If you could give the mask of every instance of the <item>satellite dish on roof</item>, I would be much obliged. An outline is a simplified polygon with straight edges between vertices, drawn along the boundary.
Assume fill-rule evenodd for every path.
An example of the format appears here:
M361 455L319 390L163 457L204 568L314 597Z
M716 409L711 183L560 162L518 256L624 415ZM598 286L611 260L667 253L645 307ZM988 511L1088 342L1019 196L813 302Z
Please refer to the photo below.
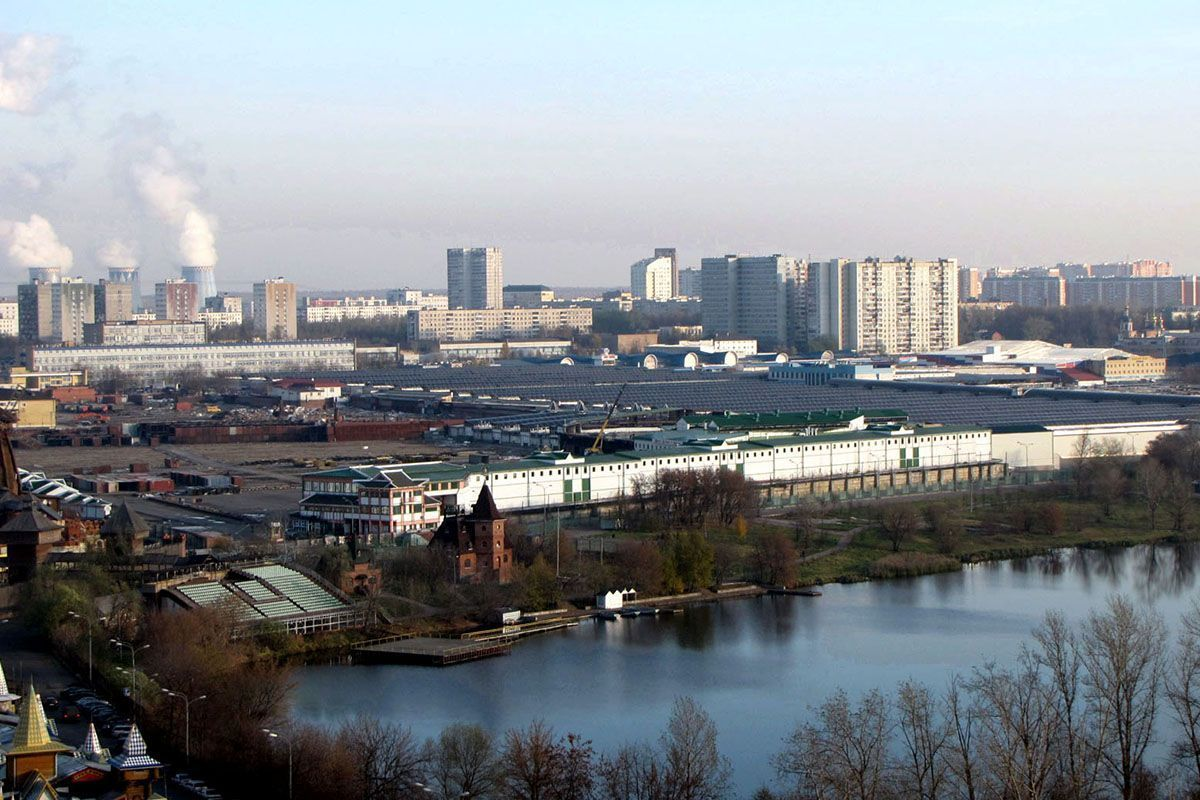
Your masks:
M820 355L820 360L823 362L830 363L835 360L835 355L831 350L826 350Z

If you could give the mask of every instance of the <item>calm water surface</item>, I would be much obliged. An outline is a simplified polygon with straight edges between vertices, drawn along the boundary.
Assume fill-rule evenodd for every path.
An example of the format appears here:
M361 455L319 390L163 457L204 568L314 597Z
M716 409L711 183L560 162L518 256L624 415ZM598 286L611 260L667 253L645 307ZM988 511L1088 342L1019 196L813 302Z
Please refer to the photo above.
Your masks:
M561 732L581 732L601 751L631 740L657 738L677 694L692 694L717 721L722 749L734 763L736 785L743 794L773 778L767 758L810 707L841 686L852 693L873 687L890 687L909 676L941 687L950 675L990 660L1009 661L1047 609L1056 609L1077 620L1116 591L1158 608L1171 628L1196 593L1197 545L1064 551L1051 556L972 566L960 572L906 580L823 587L823 597L765 597L689 607L683 614L605 622L586 621L578 628L531 638L516 645L512 655L443 669L405 666L307 666L298 671L297 717L332 724L362 712L411 726L420 736L435 735L444 725L459 721L479 723L499 733L541 717Z

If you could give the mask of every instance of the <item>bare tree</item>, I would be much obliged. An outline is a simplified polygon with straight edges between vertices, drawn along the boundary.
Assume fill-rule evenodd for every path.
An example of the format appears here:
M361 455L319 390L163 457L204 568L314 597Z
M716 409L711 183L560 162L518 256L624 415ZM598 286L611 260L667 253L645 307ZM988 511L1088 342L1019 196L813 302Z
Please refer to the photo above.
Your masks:
M910 505L905 503L895 503L882 507L879 514L879 523L881 528L891 545L893 552L899 552L902 544L910 539L916 532L918 525L917 516Z
M947 781L949 769L945 756L950 743L950 729L940 714L935 698L925 685L912 681L905 681L898 687L896 705L897 727L900 732L902 756L897 764L903 796L923 800L936 800L941 797Z
M676 698L671 715L661 741L663 777L669 800L720 800L729 796L731 768L728 759L721 755L717 742L717 728L711 717L690 697Z
M621 746L612 756L602 756L597 763L595 792L596 800L662 800L666 793L662 778L662 770L653 749L643 744Z
M1172 519L1172 526L1174 531L1181 531L1186 529L1192 506L1194 490L1191 479L1186 475L1175 470L1170 476L1166 484L1165 504Z
M593 780L593 751L590 742L570 733L559 740L550 727L540 720L534 722L525 730L510 730L506 735L506 742L502 757L500 796L514 800L587 800L591 795Z
M1059 751L1060 763L1056 796L1070 800L1079 800L1094 796L1096 790L1098 761L1094 756L1102 746L1106 726L1094 714L1095 709L1087 703L1084 694L1084 666L1077 635L1060 612L1048 612L1033 634L1036 647L1033 651L1033 658L1044 669L1055 702L1059 728Z
M1158 460L1150 457L1144 457L1139 464L1136 473L1136 482L1138 494L1142 497L1145 502L1149 515L1150 529L1156 528L1157 512L1162 505L1167 495L1169 473Z
M541 720L536 720L525 730L509 730L506 735L502 761L503 767L501 796L514 800L551 800L557 778L558 760L553 730Z
M1124 800L1134 798L1138 777L1146 772L1145 753L1153 739L1159 692L1165 666L1166 632L1161 618L1153 611L1136 609L1124 597L1116 596L1109 600L1105 611L1091 613L1083 627L1080 639L1082 659L1086 668L1088 697L1095 718L1106 723L1107 734L1098 752L1102 761L1103 778L1115 788Z
M944 701L945 715L950 731L950 736L944 757L950 776L955 795L963 800L976 800L978 748L977 737L978 710L969 698L969 694L964 698L962 679L955 675L948 686Z
M1037 664L1027 651L1022 653L1014 669L1002 670L991 664L976 670L971 687L980 709L980 751L987 784L980 784L980 794L1014 800L1044 800L1049 797L1055 768L1058 721L1053 690L1041 677Z
M428 744L430 777L444 800L457 800L461 797L485 797L491 795L496 787L499 778L494 739L491 733L481 726L458 723L450 725L443 730L437 740Z
M884 796L883 782L891 727L889 704L881 692L873 690L864 695L857 707L852 706L846 692L839 690L816 710L816 718L811 722L799 725L784 741L784 749L771 759L780 780L790 784L797 798L837 798L847 800L875 800Z
M1165 692L1173 718L1181 730L1181 738L1173 744L1173 754L1183 763L1190 774L1190 788L1194 795L1200 787L1200 605L1194 600L1189 610L1183 615L1176 650L1169 664Z
M424 775L425 751L418 744L408 728L382 722L372 717L360 716L342 726L338 738L352 757L355 769L354 796L399 800L410 796L413 785L419 782Z

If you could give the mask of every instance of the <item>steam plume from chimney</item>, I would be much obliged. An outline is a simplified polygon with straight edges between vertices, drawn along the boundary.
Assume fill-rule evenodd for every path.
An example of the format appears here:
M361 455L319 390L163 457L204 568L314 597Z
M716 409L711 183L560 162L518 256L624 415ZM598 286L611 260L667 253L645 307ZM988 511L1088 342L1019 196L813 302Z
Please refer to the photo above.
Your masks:
M115 238L110 240L100 247L96 254L97 259L101 265L108 268L131 269L137 266L137 257L136 248L128 242Z
M50 222L40 215L32 214L28 222L0 220L0 241L3 241L8 259L12 265L20 268L39 267L59 267L65 270L73 266L73 254L70 248L60 242Z
M56 76L71 64L72 58L69 50L58 37L26 33L14 39L8 38L0 39L0 109L25 114L37 114L44 105L41 101Z
M217 259L215 244L216 218L198 206L197 199L201 192L199 178L203 171L200 165L181 156L171 141L166 124L157 116L142 117L127 114L119 122L115 133L114 166L119 176L128 187L136 203L173 228L178 236L178 255L182 264L215 264Z

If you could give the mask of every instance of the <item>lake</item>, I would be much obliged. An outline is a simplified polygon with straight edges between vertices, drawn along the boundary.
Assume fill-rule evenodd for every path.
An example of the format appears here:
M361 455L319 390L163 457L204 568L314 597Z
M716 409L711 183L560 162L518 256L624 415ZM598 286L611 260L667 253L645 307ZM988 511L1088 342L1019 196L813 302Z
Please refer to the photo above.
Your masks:
M296 717L320 723L336 723L361 712L408 725L421 736L435 735L443 726L456 721L479 723L499 733L541 717L560 732L579 732L601 751L631 740L657 739L677 695L690 694L716 719L722 751L733 761L735 783L742 796L774 778L768 760L807 710L840 686L853 693L874 687L888 688L910 676L940 688L952 674L991 659L1003 663L1011 659L1047 610L1056 609L1077 621L1115 592L1156 607L1172 628L1194 596L1199 545L1191 544L1062 551L1049 556L968 566L960 572L909 579L823 587L823 597L765 597L691 606L682 614L604 622L587 620L577 628L533 637L516 645L511 655L452 667L313 665L297 670Z

